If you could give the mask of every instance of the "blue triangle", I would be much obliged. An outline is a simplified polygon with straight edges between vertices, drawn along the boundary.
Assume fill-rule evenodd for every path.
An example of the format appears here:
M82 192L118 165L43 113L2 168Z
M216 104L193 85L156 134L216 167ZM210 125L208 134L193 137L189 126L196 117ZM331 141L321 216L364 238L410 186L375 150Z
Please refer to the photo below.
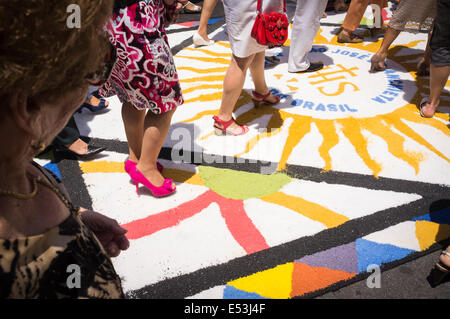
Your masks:
M45 165L44 164L44 168L45 168L50 171L54 174L60 179L62 179L62 177L58 167L58 164L52 162Z
M387 263L404 258L408 255L416 251L408 249L398 247L393 245L385 244L381 244L374 242L362 239L356 239L356 248L358 256L358 272L361 273L367 272L368 266L374 264L380 266L384 263Z
M413 221L427 221L434 222L440 224L449 224L450 226L450 206L446 208L438 211L432 212L423 216L419 217L413 219Z
M223 299L267 299L255 293L251 293L247 292L237 289L234 287L227 285L224 290Z

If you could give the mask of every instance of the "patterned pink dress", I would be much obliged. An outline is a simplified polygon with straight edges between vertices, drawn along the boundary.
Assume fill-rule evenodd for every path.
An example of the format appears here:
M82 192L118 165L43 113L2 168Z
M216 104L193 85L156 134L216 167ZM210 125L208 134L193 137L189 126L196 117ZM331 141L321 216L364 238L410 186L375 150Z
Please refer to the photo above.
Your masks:
M106 28L109 34L110 41L116 49L117 58L109 79L100 89L100 95L107 97L117 95L121 103L130 102L139 110L149 109L156 114L161 114L176 108L184 102L176 69L164 27L165 11L165 6L162 0L142 0L135 3L114 13Z

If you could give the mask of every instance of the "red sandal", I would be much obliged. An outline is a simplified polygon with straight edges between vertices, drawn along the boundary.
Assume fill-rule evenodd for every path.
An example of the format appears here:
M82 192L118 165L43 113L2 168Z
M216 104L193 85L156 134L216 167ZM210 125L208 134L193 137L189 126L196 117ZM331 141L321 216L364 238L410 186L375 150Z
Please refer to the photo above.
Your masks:
M253 96L252 99L254 103L255 107L259 107L261 103L263 103L269 105L274 105L279 103L281 99L281 97L273 95L276 97L276 101L274 102L269 101L268 99L272 94L270 91L266 94L262 94L255 91L252 91Z
M249 130L248 126L246 125L240 125L232 118L228 121L227 122L220 120L217 116L213 116L214 122L214 124L215 134L221 136L231 135L235 136L242 135L248 132ZM237 134L227 131L227 128L233 123L235 123L241 127L241 132ZM223 127L221 127L217 126L219 125Z

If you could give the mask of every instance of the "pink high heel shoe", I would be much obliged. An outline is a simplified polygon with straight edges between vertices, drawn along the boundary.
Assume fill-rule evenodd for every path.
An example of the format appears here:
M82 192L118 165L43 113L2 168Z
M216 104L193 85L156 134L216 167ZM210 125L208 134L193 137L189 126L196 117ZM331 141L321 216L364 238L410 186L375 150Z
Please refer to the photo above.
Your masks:
M148 188L155 197L162 197L167 196L175 192L176 188L177 187L172 187L173 180L171 179L165 179L163 185L159 187L154 186L136 167L130 176L133 182L136 187L136 191L139 196L139 184L143 184L146 188Z
M124 165L124 169L130 176L131 178L131 175L134 171L136 167L137 163L128 159L126 161ZM157 163L157 168L160 173L163 171L164 167L163 165L158 162Z

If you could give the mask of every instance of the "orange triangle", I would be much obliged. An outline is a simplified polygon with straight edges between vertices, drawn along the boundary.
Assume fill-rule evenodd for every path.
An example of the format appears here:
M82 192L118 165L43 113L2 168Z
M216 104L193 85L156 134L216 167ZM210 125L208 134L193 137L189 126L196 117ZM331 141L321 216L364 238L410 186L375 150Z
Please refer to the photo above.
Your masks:
M292 285L291 298L296 296L300 296L305 294L311 292L327 287L337 282L350 279L356 276L356 274L344 272L344 271L328 269L329 268L316 267L312 267L306 264L302 263L294 263L294 267L292 277Z

